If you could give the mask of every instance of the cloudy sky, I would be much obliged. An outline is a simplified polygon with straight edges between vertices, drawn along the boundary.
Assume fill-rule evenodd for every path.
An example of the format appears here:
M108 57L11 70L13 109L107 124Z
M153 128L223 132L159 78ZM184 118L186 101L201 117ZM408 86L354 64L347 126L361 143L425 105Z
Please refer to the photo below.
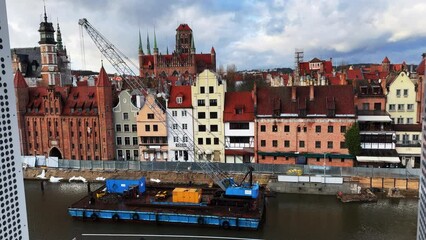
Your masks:
M218 65L236 64L238 70L281 67L294 67L294 48L303 48L306 61L316 57L323 59L333 58L334 66L344 63L381 62L385 55L394 63L406 62L416 64L420 62L421 54L426 51L426 28L422 25L426 15L426 1L418 0L397 1L393 0L360 0L356 1L338 0L288 0L253 1L205 0L201 1L189 0L180 1L172 0L46 0L46 7L49 20L55 24L59 21L63 38L72 62L72 69L80 69L84 68L81 48L82 44L78 22L79 18L85 18L111 42L137 65L138 41L138 32L140 28L145 51L147 32L153 47L153 33L155 28L159 50L165 55L167 46L170 51L174 48L175 30L179 23L188 23L193 30L197 52L209 52L213 45L216 50ZM9 24L11 47L30 47L38 45L39 36L38 29L43 13L43 0L6 0ZM85 31L83 35L86 64L86 69L99 70L102 56ZM104 64L108 72L116 72L105 60Z

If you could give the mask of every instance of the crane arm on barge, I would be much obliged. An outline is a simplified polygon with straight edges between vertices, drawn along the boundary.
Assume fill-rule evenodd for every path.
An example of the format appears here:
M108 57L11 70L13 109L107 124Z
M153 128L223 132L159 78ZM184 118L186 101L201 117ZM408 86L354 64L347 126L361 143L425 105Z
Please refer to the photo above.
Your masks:
M141 91L141 93L146 94L148 93L148 88L142 84L142 80L138 82L139 78L127 64L124 60L125 59L131 63L136 67L132 62L97 30L90 24L85 17L78 22L81 27L85 29L99 50L132 89ZM252 184L252 174L253 168L249 166L249 170L240 184L236 183L232 177L230 177L217 166L206 159L200 159L197 162L194 156L194 160L207 175L224 191L226 196L231 197L244 197L257 198L259 190L259 184ZM191 136L185 129L182 129L180 123L178 129L170 129L176 133L188 136L189 143L198 151L202 151L202 149L198 149ZM157 117L166 125L166 120L159 112L155 112L157 108L151 107ZM178 123L172 115L165 111L166 114L173 122ZM248 175L250 179L248 183L244 183L244 181ZM159 104L157 100L155 104ZM196 122L198 120L193 117ZM147 101L148 104L152 104ZM188 151L191 153L194 151Z

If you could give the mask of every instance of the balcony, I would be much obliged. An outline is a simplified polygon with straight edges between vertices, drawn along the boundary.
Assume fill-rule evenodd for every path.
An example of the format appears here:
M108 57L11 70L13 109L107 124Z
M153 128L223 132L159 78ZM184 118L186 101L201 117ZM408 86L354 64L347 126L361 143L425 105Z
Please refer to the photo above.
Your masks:
M397 141L396 143L396 147L421 147L421 141L419 140L412 140L414 141L404 140L406 141L402 140L404 141Z

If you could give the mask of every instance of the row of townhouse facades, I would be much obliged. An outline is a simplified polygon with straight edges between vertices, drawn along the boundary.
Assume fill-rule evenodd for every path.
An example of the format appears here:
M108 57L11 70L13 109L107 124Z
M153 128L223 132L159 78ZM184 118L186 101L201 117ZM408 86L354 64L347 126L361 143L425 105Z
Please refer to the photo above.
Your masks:
M121 160L156 161L194 161L205 159L216 162L242 163L306 164L349 167L357 165L376 166L400 163L414 165L419 149L420 136L417 121L417 91L415 82L402 71L385 89L379 81L359 81L355 85L321 85L270 87L255 87L251 92L226 92L226 81L208 69L199 74L192 85L172 86L169 95L159 94L140 94L136 91L123 90L114 98L113 89L102 67L101 74L95 79L96 87L90 87L83 84L74 88L70 87L66 96L60 96L62 88L48 87L28 87L19 72L15 75L15 89L20 96L28 94L30 101L18 104L23 122L27 124L27 133L22 143L28 151L23 155L42 154L69 159L96 160L116 159ZM358 157L350 155L346 146L344 134L355 122L359 125L362 151ZM113 154L103 157L102 150L107 145ZM54 104L66 101L65 105L57 110ZM109 89L109 94L99 93L100 89ZM393 123L397 118L402 118L407 122Z

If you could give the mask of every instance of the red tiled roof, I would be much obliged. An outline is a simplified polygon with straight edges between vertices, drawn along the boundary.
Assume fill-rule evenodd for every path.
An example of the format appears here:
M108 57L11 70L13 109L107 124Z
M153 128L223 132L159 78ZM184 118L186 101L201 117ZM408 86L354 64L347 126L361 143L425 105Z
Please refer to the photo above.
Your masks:
M170 97L168 103L168 108L191 108L192 106L191 87L192 86L171 86L170 93ZM177 103L177 97L182 97L182 102L181 104Z
M327 73L331 73L333 69L332 62L333 61L323 61L324 72Z
M99 76L98 79L96 86L99 87L108 87L112 86L107 74L103 66L102 66L100 70Z
M208 65L212 64L211 54L196 54L195 57L197 63L201 61Z
M269 87L257 89L257 115L273 115L274 111L274 103L278 102L277 107L281 114L298 114L300 109L306 109L306 114L327 114L329 109L334 106L335 110L335 114L355 114L353 89L351 85L331 85L327 86L314 86L314 101L309 101L310 86L296 86L296 102L293 102L291 98L292 87Z
M15 88L27 88L28 86L20 70L18 69L15 74L14 81Z
M183 23L181 24L180 24L176 30L177 31L192 31L192 29L190 28L188 24L184 23Z
M249 122L254 121L254 103L252 97L252 92L227 92L225 95L224 118L224 122ZM237 115L236 109L242 109L242 113Z
M390 61L387 56L383 59L382 63L390 63Z
M420 75L424 75L425 73L425 59L422 59L422 60L419 64L416 70L417 74Z
M368 73L364 73L364 79L376 80L380 79L380 75L379 72L370 72Z
M348 69L346 73L347 75L347 79L352 80L354 80L363 79L363 75L361 71L361 69L349 69L349 71Z
M329 77L329 84L332 85L339 85L341 84L340 79L340 77L336 75L337 76L332 77L334 76Z

